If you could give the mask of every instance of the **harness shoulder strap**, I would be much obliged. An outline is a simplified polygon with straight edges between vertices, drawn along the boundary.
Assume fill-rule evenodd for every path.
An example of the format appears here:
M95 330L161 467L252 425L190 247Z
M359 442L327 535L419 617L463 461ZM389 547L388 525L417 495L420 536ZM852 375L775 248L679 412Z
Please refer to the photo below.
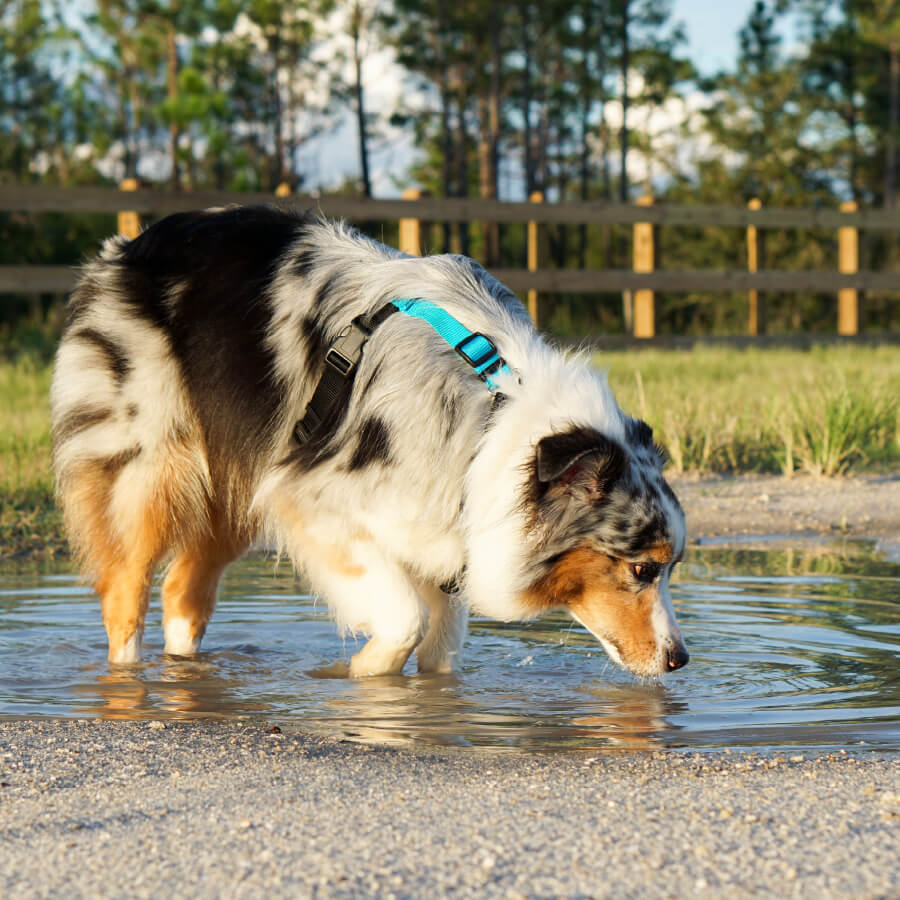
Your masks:
M338 403L347 397L347 388L353 381L367 341L374 330L393 314L400 312L427 322L479 376L495 396L492 412L505 397L498 392L498 386L491 376L501 372L508 374L511 370L499 354L493 340L478 332L472 332L445 310L428 301L416 298L395 300L387 304L370 317L358 316L339 334L326 353L324 370L302 417L295 425L294 435L299 444L307 444L330 417Z

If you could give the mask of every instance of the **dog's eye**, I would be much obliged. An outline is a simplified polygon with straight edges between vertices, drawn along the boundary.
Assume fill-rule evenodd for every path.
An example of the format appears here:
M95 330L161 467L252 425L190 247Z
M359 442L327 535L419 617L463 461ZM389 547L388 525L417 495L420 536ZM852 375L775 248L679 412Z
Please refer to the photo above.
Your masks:
M652 562L644 562L640 563L635 563L631 564L631 570L637 580L644 584L650 584L656 579L660 572L661 567L658 563Z

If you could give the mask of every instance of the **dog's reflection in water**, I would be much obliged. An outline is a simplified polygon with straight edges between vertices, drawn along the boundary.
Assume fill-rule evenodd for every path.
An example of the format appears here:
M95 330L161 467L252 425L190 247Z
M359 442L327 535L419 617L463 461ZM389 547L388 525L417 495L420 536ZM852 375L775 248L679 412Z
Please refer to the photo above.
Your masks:
M340 725L342 732L350 739L383 743L482 746L530 749L614 749L647 750L665 746L665 733L671 729L666 719L684 705L672 699L663 685L594 683L584 689L590 701L578 701L576 710L561 702L550 707L530 700L524 687L520 695L507 690L493 694L474 695L466 686L466 678L452 675L379 676L349 681L349 689L328 702L320 720ZM326 665L306 673L315 678L347 678L347 661Z
M270 705L263 701L256 701L241 695L242 682L230 677L223 677L221 666L201 656L193 658L164 656L158 665L118 665L99 675L90 687L90 693L100 697L102 706L86 705L75 708L78 712L89 713L102 718L127 720L165 718L178 719L263 714L270 710Z
M666 718L685 709L685 704L672 698L661 683L648 685L597 683L586 688L586 692L597 701L595 710L571 719L573 737L581 738L586 748L644 750L662 747L667 744L666 736L674 728Z

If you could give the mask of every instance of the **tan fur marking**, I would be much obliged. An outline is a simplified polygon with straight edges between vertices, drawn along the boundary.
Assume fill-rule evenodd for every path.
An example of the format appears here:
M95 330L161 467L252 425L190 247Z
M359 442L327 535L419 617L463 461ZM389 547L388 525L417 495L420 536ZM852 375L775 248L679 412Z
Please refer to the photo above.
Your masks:
M205 510L193 512L192 521L185 521L185 496L194 496L183 488L193 477L197 450L173 444L162 454L153 476L153 489L141 510L129 510L129 524L117 521L113 499L118 478L126 465L141 454L141 448L136 445L112 456L79 463L60 476L59 493L70 540L86 574L100 594L103 619L108 634L110 660L119 659L122 650L136 635L139 642L147 609L154 570L159 560L176 537L209 530Z
M187 620L190 625L190 638L198 642L203 636L215 606L217 586L225 567L245 551L247 544L231 533L223 516L211 514L213 533L202 538L178 551L168 572L163 587L163 624L174 618Z
M560 558L547 575L525 593L526 602L536 614L558 607L568 608L588 629L611 643L618 651L626 665L637 670L649 669L657 651L656 635L652 619L653 609L658 599L658 589L654 585L637 592L632 589L628 574L628 563L583 547L571 551ZM669 559L672 550L668 547Z
M308 554L315 557L317 562L322 563L337 573L346 577L356 578L361 577L366 573L365 567L355 562L347 548L330 544L324 544L311 535L307 529L304 518L291 504L283 502L278 504L276 512L277 516L289 529L292 540ZM363 541L372 537L354 534L351 539Z
M648 548L641 553L641 560L649 559L661 564L665 565L672 561L674 554L674 550L671 544L666 541Z

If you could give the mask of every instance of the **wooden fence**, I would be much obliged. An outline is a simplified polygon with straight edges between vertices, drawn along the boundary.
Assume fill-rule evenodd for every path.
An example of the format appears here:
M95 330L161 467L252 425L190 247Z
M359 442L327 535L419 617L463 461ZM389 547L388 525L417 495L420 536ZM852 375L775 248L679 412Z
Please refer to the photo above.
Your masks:
M900 272L858 271L859 232L900 232L900 213L881 210L858 210L854 204L843 204L840 209L766 209L753 200L746 208L698 205L655 205L648 196L631 205L594 202L549 204L537 193L526 203L463 198L434 198L410 189L401 199L378 200L344 196L295 196L282 189L273 194L194 191L174 193L139 188L135 182L124 182L122 188L88 187L70 189L6 184L0 191L0 212L118 213L121 233L136 235L142 215L157 215L227 204L267 203L290 208L309 208L353 221L399 221L399 248L416 255L421 252L425 223L477 221L527 225L527 269L491 269L493 274L512 289L527 294L530 313L539 320L539 293L624 293L631 296L634 337L645 338L655 336L655 292L701 291L708 293L748 292L749 298L748 332L752 335L765 331L760 293L767 291L837 293L839 335L855 335L859 328L859 291L900 291ZM630 225L633 229L633 269L616 270L568 270L540 268L543 225ZM739 270L655 270L654 265L654 225L737 227L747 230L747 268ZM759 229L827 229L838 233L839 271L759 271L757 246ZM0 293L65 293L73 287L75 272L68 266L0 266Z

